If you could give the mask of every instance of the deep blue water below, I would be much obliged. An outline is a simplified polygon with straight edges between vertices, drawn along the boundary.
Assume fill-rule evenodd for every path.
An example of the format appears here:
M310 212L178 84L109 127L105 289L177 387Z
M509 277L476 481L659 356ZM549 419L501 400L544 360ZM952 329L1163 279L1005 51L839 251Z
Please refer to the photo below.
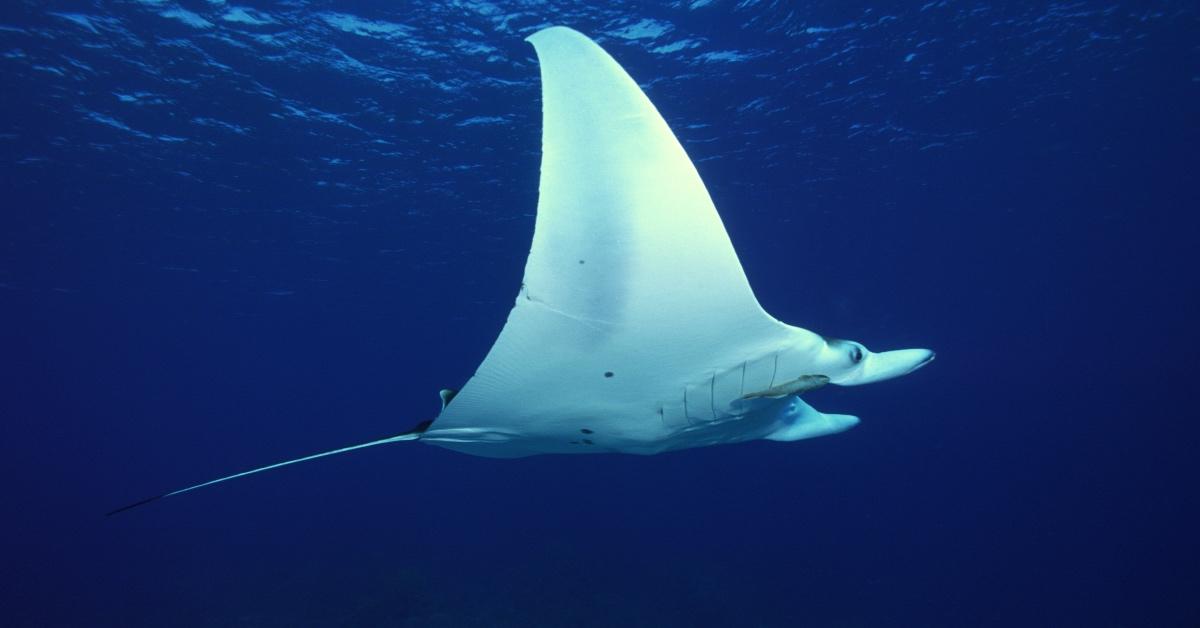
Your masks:
M661 3L439 3L11 0L0 7L0 473L5 491L0 546L0 624L7 626L994 626L1183 627L1200 625L1197 372L1200 217L1200 14L1193 2L911 3L679 0ZM938 361L902 379L861 387L826 387L806 397L816 408L863 417L853 431L798 443L754 442L645 457L606 455L490 460L405 442L249 477L105 518L122 503L262 464L394 434L438 413L438 388L462 386L496 338L519 287L536 211L541 130L538 64L524 37L549 24L567 24L597 39L642 85L698 165L763 308L783 321L878 348L932 347Z

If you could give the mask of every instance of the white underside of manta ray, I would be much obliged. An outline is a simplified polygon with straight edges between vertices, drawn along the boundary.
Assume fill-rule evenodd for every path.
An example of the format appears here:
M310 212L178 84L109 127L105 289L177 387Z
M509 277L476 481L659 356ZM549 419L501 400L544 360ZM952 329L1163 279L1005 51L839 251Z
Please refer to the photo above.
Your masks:
M137 504L289 464L390 442L418 441L480 456L511 458L537 454L612 453L645 454L758 439L791 441L840 432L858 423L854 416L820 413L798 396L823 384L856 385L902 376L928 363L935 355L925 348L873 353L857 342L831 339L775 320L758 304L717 212L691 160L652 103L613 58L582 34L564 27L550 27L529 37L540 61L543 96L543 157L535 233L517 300L494 346L460 393L443 392L443 409L437 418L397 436L263 467L168 493Z

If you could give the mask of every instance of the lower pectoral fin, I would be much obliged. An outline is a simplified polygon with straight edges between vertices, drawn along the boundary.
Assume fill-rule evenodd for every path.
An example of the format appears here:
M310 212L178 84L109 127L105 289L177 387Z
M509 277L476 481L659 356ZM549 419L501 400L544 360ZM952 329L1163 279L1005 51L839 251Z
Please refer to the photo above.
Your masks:
M777 429L762 438L777 441L792 441L833 434L849 429L859 423L859 418L851 415L821 413L797 397L791 400L780 414Z

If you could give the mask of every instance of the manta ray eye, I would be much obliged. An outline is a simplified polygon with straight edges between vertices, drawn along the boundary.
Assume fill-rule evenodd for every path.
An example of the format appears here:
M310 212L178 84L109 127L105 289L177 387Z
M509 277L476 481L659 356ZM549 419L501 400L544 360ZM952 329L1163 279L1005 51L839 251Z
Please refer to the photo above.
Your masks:
M850 353L850 358L853 364L857 364L862 361L863 355L862 350L856 346L851 348Z

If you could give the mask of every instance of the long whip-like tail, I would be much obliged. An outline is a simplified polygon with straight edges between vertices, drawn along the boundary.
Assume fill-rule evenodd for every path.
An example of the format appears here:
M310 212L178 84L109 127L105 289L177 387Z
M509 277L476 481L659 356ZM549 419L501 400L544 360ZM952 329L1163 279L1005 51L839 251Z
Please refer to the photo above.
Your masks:
M106 513L107 517L163 498L177 495L230 480L289 465L388 443L418 440L432 421L425 421L414 428L401 434L390 437L305 456L260 467L215 479L151 497L121 507Z

